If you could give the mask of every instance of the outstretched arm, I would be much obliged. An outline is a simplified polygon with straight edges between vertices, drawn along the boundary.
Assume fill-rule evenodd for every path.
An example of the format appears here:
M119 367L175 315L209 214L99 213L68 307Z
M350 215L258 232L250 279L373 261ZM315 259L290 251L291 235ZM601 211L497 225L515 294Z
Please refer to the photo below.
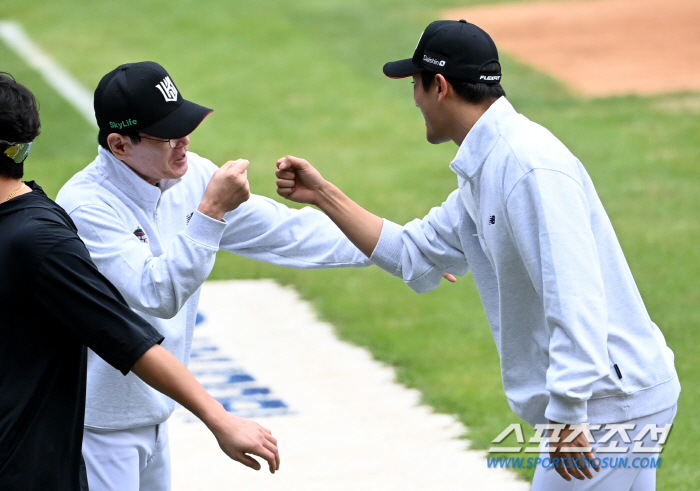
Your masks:
M186 407L201 419L214 434L223 451L233 459L258 470L260 464L247 454L257 455L267 460L272 473L279 468L279 456L275 440L268 431L253 421L233 416L225 411L222 405L212 398L178 359L158 344L164 337L140 316L130 309L115 287L97 270L84 245L73 231L64 226L44 226L38 228L36 244L52 240L57 242L28 275L33 281L32 291L38 307L52 313L56 329L83 343L124 375L132 371L148 384Z
M166 319L174 317L205 280L213 267L220 240L226 225L221 219L227 212L235 209L250 197L247 176L248 160L229 161L212 172L199 205L193 199L189 224L185 227L185 212L179 217L170 218L174 221L165 225L166 230L178 226L174 219L179 218L183 228L155 254L147 243L149 235L159 235L157 217L150 223L140 222L120 205L85 199L81 194L82 189L72 189L69 184L60 191L57 201L70 215L78 229L81 237L97 267L119 290L132 308L148 315ZM202 189L193 183L189 192L194 198ZM135 235L138 230L142 238Z
M277 191L280 196L296 202L315 205L328 215L331 219L354 244L363 253L369 258L374 252L382 232L383 220L363 208L348 197L337 187L324 179L320 173L306 160L291 156L287 156L277 161ZM452 274L443 274L444 278L452 282L457 281Z
M221 448L230 458L256 470L260 469L260 464L247 454L257 455L267 461L271 474L279 469L280 461L276 440L270 431L251 420L232 415L203 388L185 366L173 355L159 345L154 345L139 358L132 368L132 372L152 387L178 402L202 420L215 436Z
M296 202L315 205L327 214L354 244L368 257L372 254L379 240L383 223L381 218L369 212L350 199L337 187L324 179L318 171L305 160L288 155L277 162L277 191L279 195Z

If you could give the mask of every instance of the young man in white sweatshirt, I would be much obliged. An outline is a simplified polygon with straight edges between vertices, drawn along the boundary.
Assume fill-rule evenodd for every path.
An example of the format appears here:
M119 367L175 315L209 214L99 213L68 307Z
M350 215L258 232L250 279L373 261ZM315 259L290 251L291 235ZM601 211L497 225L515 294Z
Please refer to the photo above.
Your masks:
M463 21L435 21L424 30L412 58L386 64L383 73L392 78L413 77L415 103L424 116L428 141L435 144L452 141L460 148L450 167L457 174L458 187L440 207L433 208L425 218L400 226L367 212L324 179L306 160L289 156L278 161L278 194L291 200L316 205L328 215L373 263L401 278L417 293L435 289L443 272L462 276L471 269L500 355L504 389L512 410L528 423L568 425L548 444L553 453L542 452L554 465L537 468L533 484L534 490L653 490L656 468L634 468L632 457L659 456L653 452L631 454L632 445L619 433L604 445L622 447L630 458L629 468L609 468L595 459L618 454L597 454L585 434L576 434L574 425L589 424L596 442L609 432L608 424L636 424L630 435L641 435L648 423L663 428L672 423L680 390L671 352L657 326L650 319L606 213L582 164L550 132L517 113L506 99L500 83L501 73L495 44L484 30ZM647 449L660 440L647 434L642 443Z
M278 265L301 268L317 268L367 266L369 262L322 212L309 208L296 211L269 199L250 194L246 172L247 160L229 161L220 168L188 150L190 135L211 110L184 99L167 72L155 62L123 64L103 77L95 92L95 111L99 130L99 152L95 161L73 177L60 191L56 201L68 212L99 271L115 285L129 305L166 337L162 345L184 363L188 363L200 289L212 269L218 249ZM83 449L91 491L170 490L170 463L166 421L174 409L174 401L151 389L132 374L123 377L91 351L88 355L87 394ZM230 328L236 328L234 311Z

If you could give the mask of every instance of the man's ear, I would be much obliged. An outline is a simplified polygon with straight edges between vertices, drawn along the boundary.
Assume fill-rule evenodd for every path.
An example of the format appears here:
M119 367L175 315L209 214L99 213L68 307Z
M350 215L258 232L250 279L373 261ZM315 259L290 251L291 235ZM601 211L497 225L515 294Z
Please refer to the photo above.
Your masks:
M110 148L113 155L121 161L126 155L127 151L126 147L131 145L130 139L126 136L115 133L110 133L107 138L107 142Z
M442 101L446 96L447 98L448 93L452 88L448 81L447 81L443 75L439 73L435 75L434 84L436 85L438 97L438 101Z

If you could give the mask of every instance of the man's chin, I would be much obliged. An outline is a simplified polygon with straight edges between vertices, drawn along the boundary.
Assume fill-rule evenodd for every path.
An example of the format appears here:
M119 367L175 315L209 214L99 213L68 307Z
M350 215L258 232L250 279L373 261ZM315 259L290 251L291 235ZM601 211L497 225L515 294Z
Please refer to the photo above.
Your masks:
M185 159L185 162L182 164L175 163L172 168L173 179L178 179L184 176L188 169L188 163Z
M451 140L449 138L437 136L427 132L426 134L426 138L429 143L434 144L441 144Z

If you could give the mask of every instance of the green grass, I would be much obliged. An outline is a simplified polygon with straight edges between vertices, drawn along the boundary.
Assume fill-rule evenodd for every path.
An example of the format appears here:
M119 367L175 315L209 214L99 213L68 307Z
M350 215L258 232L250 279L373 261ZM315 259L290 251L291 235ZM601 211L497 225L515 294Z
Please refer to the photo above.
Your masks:
M191 149L218 163L243 156L252 162L249 174L253 192L274 197L273 162L287 153L305 157L367 209L400 223L422 216L456 188L456 178L447 166L456 152L455 145L430 146L424 139L424 125L419 111L413 105L410 81L390 81L381 74L382 63L409 56L422 29L444 8L486 2L409 0L312 0L251 2L202 0L95 2L68 0L20 2L0 1L2 17L19 21L40 45L88 87L94 88L102 75L121 63L153 59L167 67L185 97L216 109L193 136ZM700 247L700 199L698 94L682 94L651 98L629 97L590 100L574 95L553 80L504 57L504 85L515 108L557 134L585 164L610 215L648 309L674 351L683 389L676 425L659 472L659 489L694 490L700 487L697 465L700 425L692 416L692 407L700 406L700 389L696 348L700 343ZM473 281L468 277L418 296L396 279L375 269L296 272L220 253L212 278L273 278L296 287L347 340L369 348L376 358L395 366L401 382L421 390L425 402L464 421L474 446L484 449L507 425L519 421L508 408L501 385L498 358ZM0 70L9 71L34 91L40 101L43 129L28 161L27 178L38 180L52 197L71 175L95 158L95 131L1 43Z

